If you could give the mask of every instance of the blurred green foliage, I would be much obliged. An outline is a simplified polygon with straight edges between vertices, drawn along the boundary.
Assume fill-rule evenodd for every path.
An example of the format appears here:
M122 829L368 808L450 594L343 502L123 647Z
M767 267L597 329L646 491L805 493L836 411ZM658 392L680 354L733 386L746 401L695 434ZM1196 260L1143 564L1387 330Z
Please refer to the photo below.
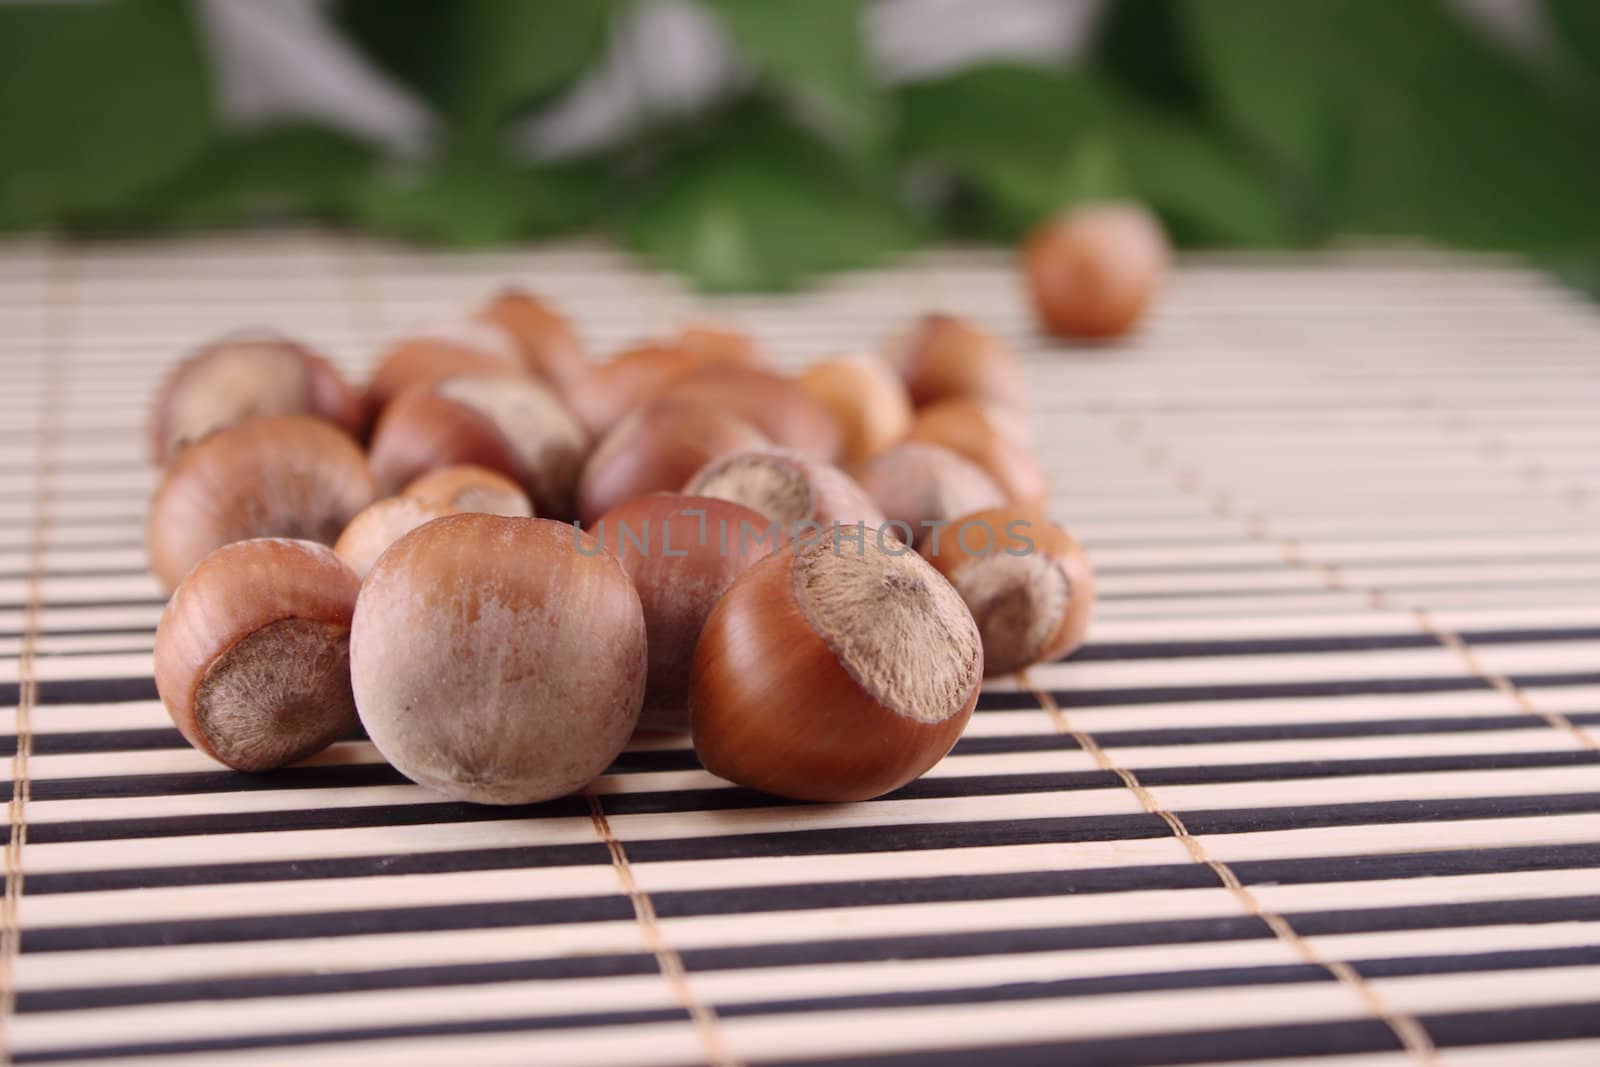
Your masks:
M213 79L191 5L187 0L122 0L69 4L21 1L0 4L0 228L84 232L213 228L303 217L444 245L488 245L598 227L660 264L713 289L784 288L945 235L1011 240L1064 206L1087 198L1136 197L1153 205L1183 245L1274 247L1356 237L1414 237L1458 246L1521 251L1592 287L1600 282L1600 2L1543 0L1556 46L1538 60L1504 48L1439 0L1115 0L1085 56L1053 67L992 64L902 86L885 86L868 66L861 0L697 0L723 25L749 75L697 121L664 120L582 160L535 164L509 149L506 130L548 106L600 62L632 0L337 0L331 17L361 53L433 108L442 132L428 160L399 162L332 130L297 124L242 133L220 129L212 114Z

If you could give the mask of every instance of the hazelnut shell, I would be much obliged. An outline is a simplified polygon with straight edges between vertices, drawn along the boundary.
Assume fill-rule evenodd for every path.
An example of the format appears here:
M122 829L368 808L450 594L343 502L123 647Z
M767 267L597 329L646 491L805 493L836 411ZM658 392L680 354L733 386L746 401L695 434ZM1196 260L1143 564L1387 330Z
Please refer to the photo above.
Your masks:
M154 659L157 690L178 729L195 748L239 771L264 771L298 761L349 735L357 725L348 667L349 630L361 581L327 547L309 542L270 538L235 542L213 552L189 573L168 602L157 628Z
M431 522L400 539L385 552L366 579L355 611L351 639L351 675L359 715L377 749L404 775L453 799L498 804L532 803L576 791L602 773L622 749L637 724L646 678L646 637L640 600L622 565L591 536L555 521L460 513Z
M377 497L376 483L355 441L326 421L302 414L259 418L216 432L181 451L166 470L149 506L146 523L146 547L151 572L166 589L173 589L190 569L222 544L260 537L300 538L331 545L353 516Z
M767 520L758 513L730 501L662 493L633 498L603 515L593 529L596 536L623 564L639 593L646 626L649 663L645 697L639 725L641 729L686 730L689 724L688 695L690 669L696 642L714 604L736 578L777 546L758 535L767 528ZM745 525L758 533L748 538L742 536Z
M690 694L694 748L708 771L751 788L800 800L839 802L865 800L897 789L935 765L957 741L976 704L982 676L982 650L973 620L946 581L913 552L892 556L868 545L862 556L821 545L785 550L755 564L735 581L711 611L695 651Z
M972 612L983 639L987 668L992 675L1009 674L1036 663L1056 660L1079 648L1085 639L1095 599L1095 581L1089 558L1077 541L1038 512L1026 508L1000 507L960 517L936 539L924 539L921 551L952 584Z

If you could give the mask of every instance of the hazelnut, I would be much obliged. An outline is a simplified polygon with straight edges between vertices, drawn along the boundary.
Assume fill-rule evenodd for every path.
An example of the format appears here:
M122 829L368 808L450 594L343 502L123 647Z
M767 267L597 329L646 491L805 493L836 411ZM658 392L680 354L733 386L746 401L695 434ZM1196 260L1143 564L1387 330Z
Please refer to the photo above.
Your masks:
M157 691L180 732L195 748L234 769L254 772L274 769L307 757L352 733L357 722L349 671L350 626L361 582L327 547L304 541L268 538L229 543L206 556L180 583L159 619L154 648Z
M468 464L459 464L434 469L416 478L403 488L402 495L446 506L458 511L483 513L512 517L533 517L532 504L524 490L516 482L493 470Z
M605 513L594 527L595 536L617 557L632 578L642 605L647 636L648 672L640 729L687 730L689 670L696 642L714 604L737 576L776 547L765 535L769 520L748 508L724 500L669 494L656 494L634 498Z
M350 437L323 420L302 414L257 418L214 433L184 449L167 468L151 502L146 523L147 554L152 573L167 590L174 588L192 566L221 545L258 537L301 538L331 545L353 516L378 496L374 479L358 446Z
M749 507L795 536L803 536L798 528L810 523L822 532L834 526L865 524L869 531L878 531L885 518L866 492L842 470L798 455L770 449L734 453L712 462L695 474L683 487L684 494L728 500Z
M375 420L398 394L414 385L431 385L456 376L517 375L522 373L522 358L515 342L503 328L492 323L471 320L443 324L401 339L392 346L372 372L367 388L366 405L369 423Z
M950 399L974 399L1010 406L1019 402L1020 378L1016 361L1011 351L996 338L964 318L943 314L928 314L917 320L910 328L890 342L885 353L888 362L897 368L905 381L913 404L919 408Z
M604 438L589 457L578 483L577 513L585 525L629 499L653 492L676 492L706 463L733 452L766 447L769 442L761 432L733 414L695 403L671 398L655 402L629 415Z
M586 434L550 388L532 379L468 376L410 388L392 401L375 429L370 452L373 471L384 491L392 492L435 467L466 463L487 467L510 476L526 489L539 515L564 516L572 514L573 492L588 446Z
M1036 458L1018 436L1018 428L980 403L956 400L943 402L919 412L907 440L937 444L957 453L984 470L1000 487L1009 501L1031 508L1042 506L1046 493L1044 474Z
M1164 276L1171 254L1167 236L1155 216L1140 205L1128 203L1085 204L1038 228L1026 241L1023 254L1025 276L1039 321L1051 333L1069 337L1106 338L1125 334L1138 325Z
M751 335L725 324L702 320L686 324L672 341L676 347L717 364L736 365L758 368L765 366L767 362L757 342Z
M697 403L732 413L755 427L779 447L830 462L838 457L842 433L830 413L795 381L769 371L729 366L708 367L681 377L663 389L661 397Z
M981 468L942 445L906 440L852 466L851 472L892 523L904 523L910 533L906 540L915 544L937 526L969 513L1003 505L1007 498L996 481Z
M859 460L880 451L902 438L912 422L912 408L904 382L879 358L867 354L833 358L813 365L798 380L798 385L831 413L841 433L841 456L848 461Z
M728 352L719 346L702 344L695 349L685 348L676 343L657 343L651 342L628 348L605 362L590 367L581 380L574 385L569 397L575 412L594 437L601 437L618 423L626 414L659 396L668 385L697 370L712 366L740 366L744 357Z
M362 401L325 359L293 340L266 331L234 334L213 342L181 362L167 377L156 394L149 426L150 451L153 463L164 464L181 448L215 430L233 426L252 417L303 413L326 419L352 435L360 433L362 422Z
M707 770L744 786L796 799L830 802L865 800L897 789L937 764L958 739L975 706L984 668L978 628L953 587L910 549L887 550L868 537L859 553L823 543L789 549L758 562L736 580L711 611L695 651L689 697L694 747Z
M565 396L588 367L580 341L568 320L533 295L514 287L507 287L494 296L478 313L477 318L501 327L516 342L524 368L551 385L559 395Z
M605 770L626 744L638 720L646 676L646 637L639 597L621 564L590 535L554 521L460 513L430 522L400 539L384 553L366 579L355 611L350 652L352 682L360 718L377 749L405 776L454 799L497 804L531 803L580 789Z
M357 514L347 526L333 547L335 552L359 578L365 578L379 557L394 541L427 522L456 512L455 508L407 496L395 496L376 501Z
M1059 659L1083 644L1095 598L1094 577L1087 555L1069 534L1034 510L1004 506L967 515L923 542L922 552L953 585L972 612L982 637L985 659L990 675L1010 674L1033 664Z

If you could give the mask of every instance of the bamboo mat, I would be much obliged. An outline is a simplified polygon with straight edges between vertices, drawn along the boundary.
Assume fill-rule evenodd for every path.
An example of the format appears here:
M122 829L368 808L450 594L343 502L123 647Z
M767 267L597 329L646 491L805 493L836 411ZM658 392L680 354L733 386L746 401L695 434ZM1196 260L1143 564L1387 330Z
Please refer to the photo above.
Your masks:
M0 683L10 782L3 953L5 1041L15 1062L415 1064L1072 1063L1573 1064L1600 1061L1600 313L1502 261L1406 255L1186 260L1146 334L1124 349L1067 351L1034 339L1006 256L945 250L795 297L701 300L597 244L451 257L297 232L166 244L0 244ZM1103 591L1090 645L1072 660L991 685L956 752L924 779L877 803L787 806L711 779L681 741L629 751L588 795L521 811L454 805L404 782L359 741L272 776L226 773L182 744L155 698L149 655L161 598L143 571L141 516L152 485L139 436L153 379L176 354L219 331L259 322L302 334L355 374L393 332L454 314L509 279L549 295L602 351L709 309L758 331L784 365L877 342L916 312L936 307L974 315L1015 344L1025 359L1033 433L1055 483L1054 513L1090 546Z

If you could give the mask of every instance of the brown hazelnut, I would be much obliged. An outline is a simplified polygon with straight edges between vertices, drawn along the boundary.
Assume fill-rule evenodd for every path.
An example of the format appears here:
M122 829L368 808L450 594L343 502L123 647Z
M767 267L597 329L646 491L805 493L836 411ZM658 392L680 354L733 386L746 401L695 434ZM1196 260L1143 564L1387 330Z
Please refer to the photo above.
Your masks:
M736 345L710 343L704 337L690 348L679 342L649 342L626 349L605 362L591 366L569 395L574 411L593 436L599 438L611 429L628 413L656 398L673 382L702 368L747 366L750 358Z
M540 515L564 517L572 514L574 489L588 446L586 434L550 388L531 378L490 377L455 377L430 385L414 386L393 400L375 429L370 453L373 471L384 491L393 492L432 468L467 463L500 471L524 486Z
M605 362L592 366L574 389L571 396L574 411L593 437L598 439L615 427L626 415L656 397L668 383L706 364L705 358L670 345L649 343L627 349Z
M996 338L965 318L943 314L928 314L917 320L909 329L891 341L884 352L889 363L897 368L905 381L913 404L919 409L949 399L971 399L1012 406L1019 402L1020 376L1014 354Z
M471 320L445 324L402 338L390 348L373 371L367 387L366 405L369 424L378 418L393 398L410 386L435 384L448 378L460 376L517 375L524 373L521 355L516 343L504 329L492 323Z
M833 358L813 365L798 379L799 386L830 412L841 432L841 457L848 461L859 460L884 449L904 436L912 422L912 408L904 382L879 358L867 354Z
M1016 427L980 403L956 400L943 402L919 412L907 439L940 445L957 453L981 468L995 480L1010 501L1031 508L1042 507L1046 492L1044 474L1036 458L1018 436Z
M629 573L640 596L646 626L649 668L640 729L687 730L689 670L696 642L714 604L737 576L776 547L764 536L769 520L750 509L727 501L672 494L655 494L631 499L601 516L592 532L615 555Z
M580 341L568 320L531 294L514 287L504 288L480 310L477 317L503 328L516 342L525 368L555 388L558 395L565 396L588 367Z
M351 734L357 723L351 687L348 657L350 626L361 582L327 547L304 541L270 538L229 543L208 555L179 584L163 613L157 629L154 650L156 687L177 728L196 749L240 771L267 771L302 759Z
M1095 597L1093 572L1086 553L1070 535L1035 511L1005 506L964 516L924 541L921 550L956 589L973 614L982 637L986 664L990 675L1010 674L1033 664L1055 660L1078 648L1085 638Z
M701 320L686 324L672 341L676 347L720 365L741 365L754 368L764 367L767 362L757 342L751 335L723 323Z
M347 526L333 547L335 552L359 578L365 578L378 558L394 541L427 522L457 512L454 508L407 496L395 496L376 501L357 514Z
M181 451L167 468L151 502L146 522L146 545L151 572L166 589L172 589L194 565L223 544L260 537L297 538L332 544L354 515L377 497L376 485L358 446L349 436L323 420L302 414L257 418L211 434Z
M808 541L807 532L799 528L810 523L831 542L831 527L864 524L870 541L886 520L878 507L855 481L838 468L791 453L769 449L734 453L711 462L692 477L683 488L684 494L725 499L748 507L777 524L786 533Z
M510 517L534 517L532 503L520 485L496 471L468 464L458 464L434 469L414 479L401 490L402 495L449 507L457 511L485 513Z
M362 418L361 400L327 361L302 344L268 331L233 334L215 341L184 360L166 377L155 397L149 424L151 462L163 465L181 448L213 431L262 415L306 414L323 418L352 435L360 433Z
M981 468L946 447L919 441L905 441L890 447L852 466L851 473L881 508L890 523L903 523L909 533L903 540L915 544L937 526L969 513L1003 505L1007 498L996 481Z
M1025 274L1038 319L1049 332L1068 337L1105 338L1123 335L1138 326L1165 273L1172 253L1165 233L1155 215L1137 204L1124 203L1085 204L1038 228L1026 241L1023 254Z
M969 720L981 685L983 654L976 625L954 588L910 549L887 550L869 537L859 553L822 543L785 550L755 564L735 581L712 610L695 651L689 695L694 746L706 770L739 784L796 799L830 802L862 801L891 791L922 775L949 751Z
M761 432L735 415L696 403L670 398L655 402L626 416L595 448L584 467L577 490L578 517L586 525L626 501L650 492L677 492L706 463L733 452L766 447L769 441Z
M619 562L590 535L554 521L460 513L430 522L400 539L384 553L366 579L354 614L350 654L352 684L361 720L379 751L406 777L455 799L498 804L532 803L579 790L608 767L636 728L646 677L646 636L639 596Z
M840 452L841 432L831 413L793 380L769 371L730 366L708 367L681 377L662 390L660 397L697 403L729 412L754 426L779 447L832 463Z

